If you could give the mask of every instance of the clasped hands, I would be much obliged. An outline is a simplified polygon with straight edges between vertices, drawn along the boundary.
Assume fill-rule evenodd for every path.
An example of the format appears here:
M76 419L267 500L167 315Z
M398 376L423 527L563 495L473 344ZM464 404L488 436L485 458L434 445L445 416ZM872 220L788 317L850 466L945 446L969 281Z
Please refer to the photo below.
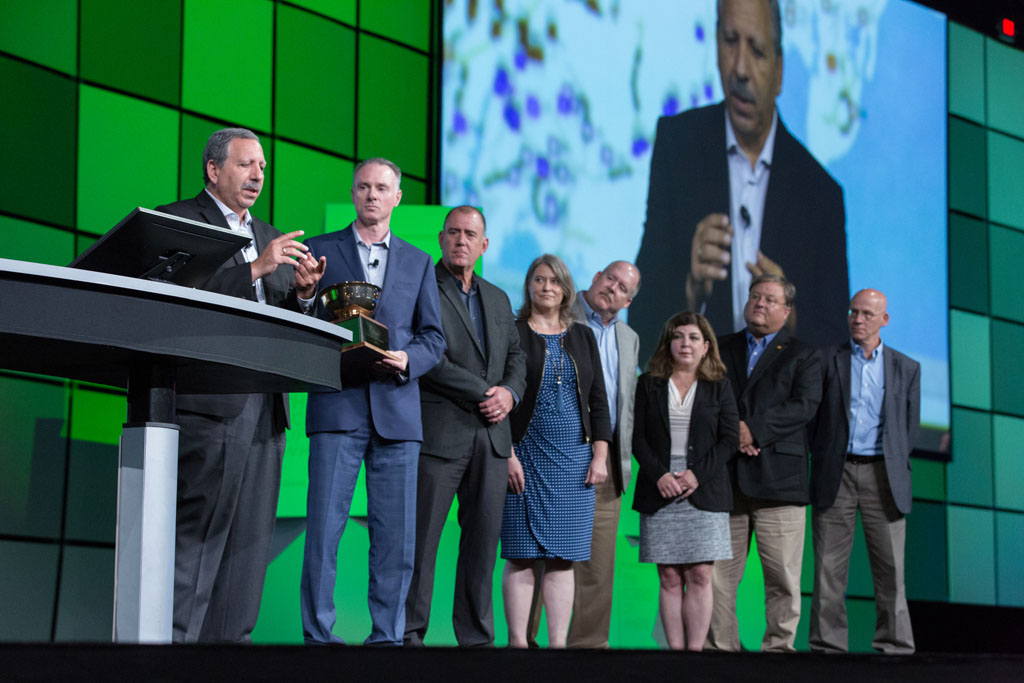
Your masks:
M659 478L657 482L657 486L660 494L664 499L678 498L681 500L687 498L695 491L699 484L692 470L688 469L682 472L670 472L666 473Z

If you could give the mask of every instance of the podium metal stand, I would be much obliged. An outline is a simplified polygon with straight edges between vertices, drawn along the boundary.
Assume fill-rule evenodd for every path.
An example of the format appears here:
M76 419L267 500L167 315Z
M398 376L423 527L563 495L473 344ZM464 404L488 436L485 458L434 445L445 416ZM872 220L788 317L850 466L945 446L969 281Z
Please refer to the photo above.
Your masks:
M234 297L140 279L0 258L0 367L127 388L129 413L121 436L117 524L114 629L115 642L170 643L173 608L174 540L178 432L174 420L174 393L263 393L305 391L318 387L340 389L340 360L342 345L351 339L350 332L324 321Z

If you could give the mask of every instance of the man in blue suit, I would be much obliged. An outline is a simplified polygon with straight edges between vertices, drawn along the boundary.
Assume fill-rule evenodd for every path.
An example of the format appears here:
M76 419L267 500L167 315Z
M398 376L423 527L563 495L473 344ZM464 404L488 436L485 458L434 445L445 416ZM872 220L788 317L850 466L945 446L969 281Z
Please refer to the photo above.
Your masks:
M358 218L348 228L307 240L310 253L327 258L323 286L348 281L368 281L383 288L373 317L388 328L391 355L367 368L342 372L342 391L310 392L307 408L307 432L310 442L307 530L301 585L301 607L305 642L310 643L342 642L332 631L335 621L334 593L338 552L360 467L365 461L369 539L369 605L373 626L366 645L402 645L405 626L405 604L414 561L417 464L422 432L418 378L435 366L445 349L435 271L429 255L391 234L390 217L401 198L399 167L384 158L372 158L357 164L351 194Z

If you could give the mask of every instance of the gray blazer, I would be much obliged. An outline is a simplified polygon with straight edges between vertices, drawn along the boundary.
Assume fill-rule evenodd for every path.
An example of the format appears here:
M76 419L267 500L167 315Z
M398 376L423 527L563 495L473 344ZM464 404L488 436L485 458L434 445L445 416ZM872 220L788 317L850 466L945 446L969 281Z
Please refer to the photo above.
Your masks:
M475 328L462 297L457 279L439 262L435 266L440 303L442 324L448 347L435 367L420 378L420 395L423 419L423 440L421 452L441 458L450 459L471 449L474 435L479 427L487 427L495 455L509 457L512 445L509 418L492 425L480 413L476 405L485 399L484 392L492 386L508 386L521 400L525 391L525 355L520 346L509 299L503 291L480 277L476 276L483 315L487 350L486 356L478 341Z
M619 454L618 460L610 462L610 471L616 485L617 493L622 495L631 482L632 446L635 392L638 376L639 338L636 332L627 324L620 319L615 322L616 341L619 359L617 397L616 431L613 438ZM574 314L577 322L587 325L584 306L581 302L583 293L579 291L574 308Z
M823 396L813 430L812 445L811 501L816 508L828 508L834 503L841 482L849 436L851 365L852 345L847 343L825 349ZM912 492L910 454L917 440L920 426L920 364L887 345L883 350L885 388L883 402L883 450L890 489L897 507L905 515L911 511Z

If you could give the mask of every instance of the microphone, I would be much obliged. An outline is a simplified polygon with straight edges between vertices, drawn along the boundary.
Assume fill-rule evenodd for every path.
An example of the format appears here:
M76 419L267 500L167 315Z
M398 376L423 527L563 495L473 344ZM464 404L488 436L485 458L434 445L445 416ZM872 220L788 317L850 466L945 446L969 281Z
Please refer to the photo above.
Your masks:
M749 212L745 205L741 205L740 212L741 217L745 225L745 227L749 227L751 223L751 217Z
M373 261L368 263L369 268L375 268L379 266L380 262L379 258L378 258L373 260Z

